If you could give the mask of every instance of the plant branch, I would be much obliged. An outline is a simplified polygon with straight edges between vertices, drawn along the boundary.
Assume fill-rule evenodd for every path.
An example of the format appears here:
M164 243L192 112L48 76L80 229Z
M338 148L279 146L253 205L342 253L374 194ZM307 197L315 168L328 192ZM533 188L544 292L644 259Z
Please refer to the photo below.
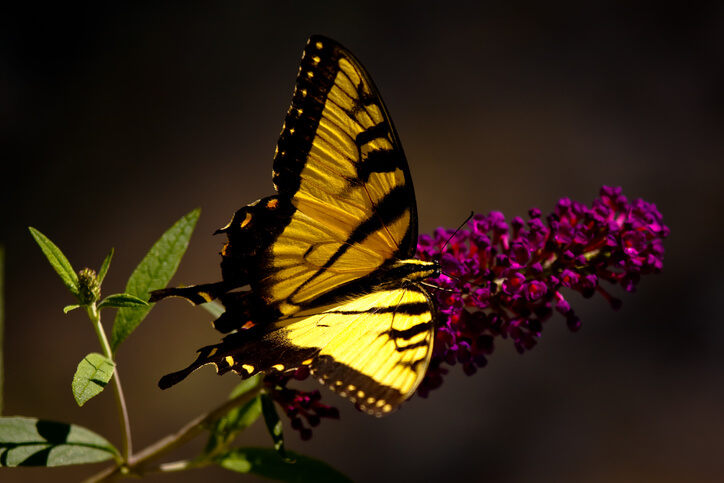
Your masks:
M246 392L230 400L208 413L199 416L187 424L174 434L167 436L133 456L129 462L129 467L134 468L142 468L146 463L167 453L194 438L206 429L209 424L219 419L233 409L245 404L253 399L260 393L263 386L262 378L259 380L258 384Z
M3 410L4 382L4 361L3 357L4 339L4 269L5 257L4 246L0 244L0 413L1 415Z
M156 466L149 466L150 462L166 454L193 439L207 429L209 425L222 417L234 408L241 406L258 396L264 386L261 377L257 384L246 392L228 401L211 411L199 416L188 423L175 433L168 435L129 458L126 467L110 467L88 479L85 483L95 483L103 481L108 481L123 474L140 475L148 473L169 472L192 466L204 465L204 461L167 463Z
M119 420L121 425L122 433L123 457L124 461L128 461L132 454L132 444L130 426L130 422L125 399L117 367L114 364L114 372L113 377L114 391ZM104 354L108 359L113 360L113 354L108 340L100 320L100 315L95 302L87 306L88 314L92 321L97 335L102 347Z

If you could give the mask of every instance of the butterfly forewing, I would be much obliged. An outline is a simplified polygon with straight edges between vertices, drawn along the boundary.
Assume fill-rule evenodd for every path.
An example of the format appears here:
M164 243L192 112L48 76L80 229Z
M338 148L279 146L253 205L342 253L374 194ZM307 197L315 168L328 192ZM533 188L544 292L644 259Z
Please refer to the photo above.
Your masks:
M270 247L263 263L265 269L255 290L278 301L281 315L291 315L324 294L373 272L390 259L413 256L416 236L416 211L413 191L405 157L381 99L368 75L350 53L328 38L312 37L305 50L292 103L279 140L274 163L274 180L279 193L289 197L294 208L283 232Z

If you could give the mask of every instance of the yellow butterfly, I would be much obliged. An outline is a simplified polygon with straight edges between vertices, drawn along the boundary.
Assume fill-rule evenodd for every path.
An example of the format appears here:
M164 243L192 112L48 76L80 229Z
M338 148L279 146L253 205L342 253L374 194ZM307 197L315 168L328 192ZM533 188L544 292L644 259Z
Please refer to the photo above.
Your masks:
M417 238L417 217L415 197L407 161L384 103L365 68L347 49L331 39L316 35L309 39L302 58L293 98L278 142L273 165L273 181L278 194L257 201L237 211L230 223L216 233L227 233L228 239L221 253L223 282L156 291L152 301L176 294L200 304L218 297L227 310L213 325L226 335L221 343L201 348L197 360L184 370L164 376L158 384L164 389L172 386L203 365L214 364L219 374L233 370L245 378L259 372L287 371L308 365L312 374L331 389L354 402L362 411L379 416L394 410L414 393L424 376L431 357L436 319L434 300L420 282L440 272L437 263L414 260Z

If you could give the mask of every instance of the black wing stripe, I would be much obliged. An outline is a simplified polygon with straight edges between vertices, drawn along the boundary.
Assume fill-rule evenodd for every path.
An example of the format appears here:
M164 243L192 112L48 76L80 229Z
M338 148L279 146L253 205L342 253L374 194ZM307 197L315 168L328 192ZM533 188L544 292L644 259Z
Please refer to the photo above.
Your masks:
M408 329L404 330L400 330L392 329L388 332L387 332L390 337L397 340L398 339L408 340L422 333L427 332L433 327L433 323L431 321L419 323ZM429 307L426 307L426 310L429 310Z
M390 127L388 123L384 121L382 121L371 126L363 130L355 137L354 142L359 148L373 141L380 139L386 139L392 144L391 140L389 139L390 135ZM391 166L382 168L392 168L383 170L390 171L399 167L395 163Z
M335 43L323 41L321 51L317 46L318 42L311 38L305 49L300 66L293 98L278 143L273 165L273 180L277 190L280 194L291 196L298 191L301 180L299 176L305 164L318 128L328 94L334 84L339 54L335 52ZM331 59L328 61L319 61L314 59Z
M430 307L428 303L408 303L392 306L380 307L375 310L375 313L379 314L386 313L398 313L408 315L420 315L429 312ZM366 309L364 310L355 310L351 311L347 310L330 310L326 312L330 314L350 315L365 314L370 312Z
M380 202L375 207L375 213L359 225L347 238L346 243L353 244L362 242L369 236L376 231L385 228L401 218L409 210L407 202L408 193L404 186L397 186L384 196Z
M326 261L324 265L302 283L290 294L289 299L293 300L298 293L303 292L307 285L313 282L317 277L321 276L342 256L348 251L351 246L361 243L376 231L384 228L401 218L408 209L407 203L405 203L407 194L404 187L396 187L388 193L376 207L376 212L369 218L359 225L349 236L345 242L341 244L335 253ZM398 258L401 256L412 256L408 253L401 254L398 246L397 254L396 252L392 258ZM409 226L405 238L409 235Z

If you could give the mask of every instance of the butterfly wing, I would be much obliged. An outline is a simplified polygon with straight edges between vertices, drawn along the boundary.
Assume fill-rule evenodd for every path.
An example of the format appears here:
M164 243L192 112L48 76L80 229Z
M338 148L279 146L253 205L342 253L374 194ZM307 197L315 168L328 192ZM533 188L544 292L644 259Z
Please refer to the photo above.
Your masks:
M304 51L293 97L278 143L274 160L273 179L278 195L263 199L239 210L230 224L221 230L229 236L222 253L223 293L250 284L251 292L221 296L228 313L215 326L223 331L233 330L250 320L260 323L291 315L306 307L327 304L346 296L352 283L359 284L390 261L414 255L417 232L416 203L407 161L381 97L365 69L349 51L331 39L315 36L310 39Z
M280 136L274 161L273 181L280 195L291 198L296 208L316 220L322 220L341 231L339 239L352 243L366 242L365 246L373 250L385 250L380 255L386 258L407 258L414 254L417 235L417 217L414 192L407 162L392 122L380 95L369 75L359 61L341 45L326 37L314 36L308 41L301 63L293 99Z
M427 291L415 284L408 284L403 287L379 291L351 302L321 320L321 325L337 318L343 319L344 327L329 343L324 346L311 365L312 374L331 389L355 403L363 411L378 416L384 415L395 409L412 395L425 375L432 353L435 323L435 311L433 302Z
M310 364L312 374L336 392L356 403L363 411L379 416L389 413L410 397L421 381L430 360L434 326L434 305L428 293L417 284L409 283L401 287L386 289L351 299L345 303L311 314L301 312L289 318L275 322L271 328L258 326L227 335L221 344L201 348L196 361L184 370L165 376L160 383L161 388L169 387L203 365L214 364L219 375L232 370L246 378L259 372L282 371Z

